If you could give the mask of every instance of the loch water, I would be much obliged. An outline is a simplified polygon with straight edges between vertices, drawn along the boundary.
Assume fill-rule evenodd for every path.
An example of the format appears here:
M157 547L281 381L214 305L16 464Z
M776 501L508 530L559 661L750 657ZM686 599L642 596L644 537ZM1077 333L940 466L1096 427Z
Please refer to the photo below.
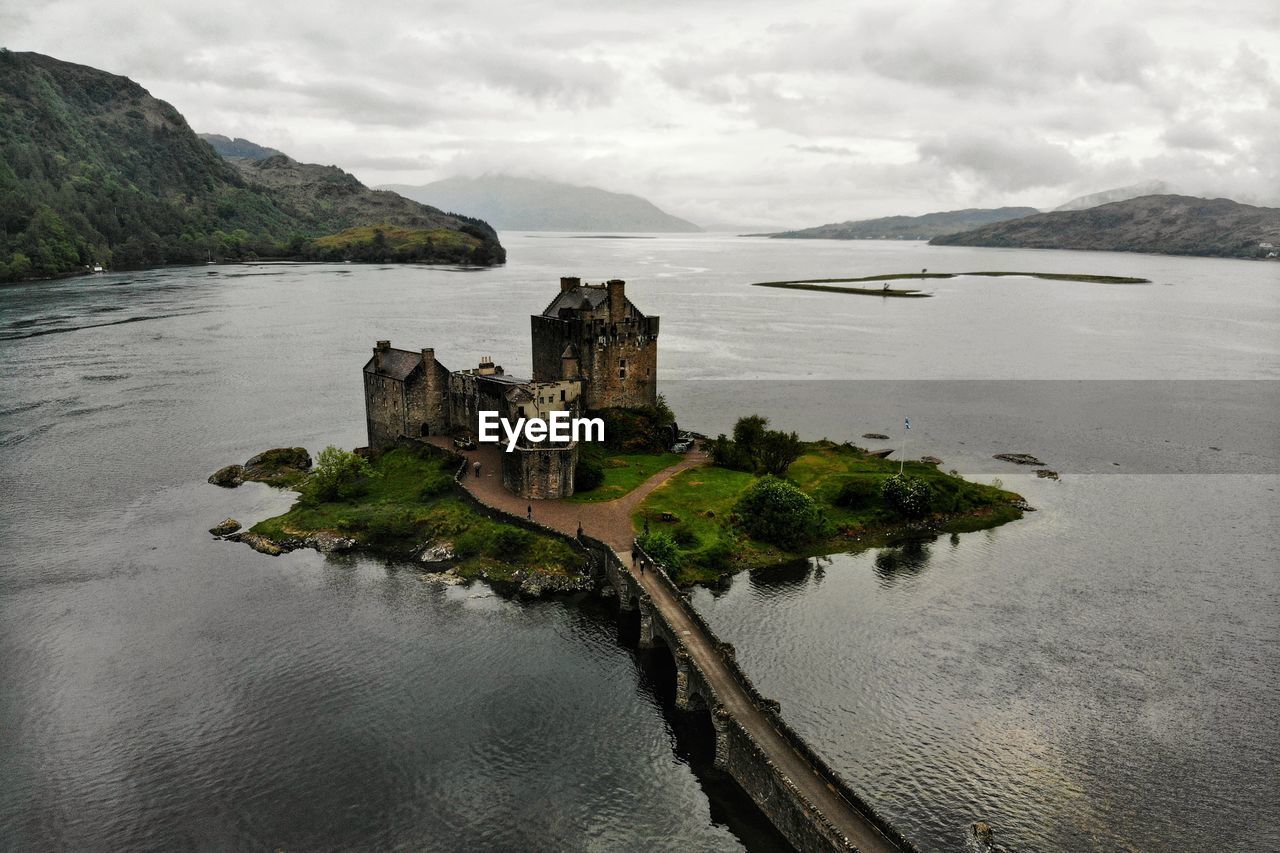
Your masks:
M97 276L0 288L0 849L765 850L777 841L708 767L695 724L673 710L664 661L633 649L625 622L593 600L508 601L481 585L443 587L409 565L299 551L272 559L205 533L227 515L247 524L286 509L292 496L252 483L227 491L204 482L212 470L277 445L364 444L360 368L376 338L410 349L428 346L452 369L491 355L515 375L529 372L529 316L552 299L560 275L624 279L639 308L662 317L658 381L685 426L714 433L756 410L805 435L866 444L863 432L889 433L888 445L1019 492L1038 510L1007 526L753 572L692 598L756 682L820 753L924 850L962 850L969 823L986 819L1009 850L1280 850L1280 396L1280 264L1119 254L975 249L894 242L770 241L715 234L608 240L504 233L511 262L496 270L292 264L223 265ZM933 298L912 300L752 288L754 281L922 270L1014 270L1143 276L1151 285L1116 285L967 277L923 282ZM997 452L1033 452L1062 475L1056 482L991 458Z

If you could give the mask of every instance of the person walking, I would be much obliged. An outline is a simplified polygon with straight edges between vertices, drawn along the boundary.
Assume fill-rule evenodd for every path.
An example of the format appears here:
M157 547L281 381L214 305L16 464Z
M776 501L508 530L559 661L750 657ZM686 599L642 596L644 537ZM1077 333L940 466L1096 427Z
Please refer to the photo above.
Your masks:
M527 520L532 520L532 507L530 503L527 508Z
M476 478L480 478L481 463L478 461L474 463L474 475Z

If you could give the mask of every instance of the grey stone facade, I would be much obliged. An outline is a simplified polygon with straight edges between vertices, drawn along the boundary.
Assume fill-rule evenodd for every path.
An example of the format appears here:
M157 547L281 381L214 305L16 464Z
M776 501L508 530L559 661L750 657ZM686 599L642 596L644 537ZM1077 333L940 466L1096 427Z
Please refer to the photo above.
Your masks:
M542 313L532 316L533 380L511 378L487 356L473 369L451 371L436 361L433 348L416 351L393 349L388 341L379 341L363 370L368 443L374 451L387 450L401 438L463 433L477 435L479 411L497 411L503 419L544 418L552 411L567 411L574 415L605 408L638 408L656 405L658 317L646 317L625 296L625 282L614 280L602 285L582 284L579 278L561 278L560 293ZM515 493L527 498L554 498L572 495L577 446L544 442L503 454L503 483Z

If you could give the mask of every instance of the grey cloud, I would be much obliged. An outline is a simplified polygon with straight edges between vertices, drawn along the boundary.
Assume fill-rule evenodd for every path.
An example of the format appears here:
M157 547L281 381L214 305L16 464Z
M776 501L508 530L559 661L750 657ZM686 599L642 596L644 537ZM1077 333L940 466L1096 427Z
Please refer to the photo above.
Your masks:
M1220 133L1200 122L1184 122L1166 128L1161 138L1168 145L1173 148L1188 149L1207 151L1226 151L1234 147L1231 142Z
M1031 188L1060 186L1076 178L1080 171L1080 164L1065 147L1024 135L989 133L956 133L928 140L919 146L921 160L934 162L949 170L970 174L990 188L1001 191L1017 191Z

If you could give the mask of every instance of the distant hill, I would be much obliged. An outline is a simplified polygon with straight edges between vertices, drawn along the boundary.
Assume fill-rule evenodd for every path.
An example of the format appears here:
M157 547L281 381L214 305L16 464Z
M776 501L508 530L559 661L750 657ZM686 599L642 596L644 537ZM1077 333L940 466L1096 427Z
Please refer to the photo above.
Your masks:
M1051 212L932 239L932 244L979 246L1145 252L1166 254L1248 258L1264 257L1275 249L1260 246L1263 242L1280 246L1280 209L1244 205L1228 199L1206 199L1176 195L1153 195L1103 205L1082 210Z
M271 189L286 208L301 218L313 224L315 230L330 233L361 225L384 224L406 228L457 228L464 223L457 217L390 191L369 189L352 175L335 166L300 163L281 153L262 159L235 158L231 162L247 180ZM472 222L484 225L480 220Z
M252 180L199 139L177 111L127 78L33 53L0 51L0 281L76 273L95 263L118 269L203 261L207 258L284 257L349 257L353 259L493 263L505 257L495 233L482 221L451 216L401 200L399 224L441 229L441 239L418 240L403 254L386 243L317 248L311 239L360 226L380 225L385 195L360 188L371 199L367 205L338 203L360 192L333 176L287 190L263 178ZM400 217L411 204L417 213Z
M697 225L666 213L644 199L634 195L609 192L598 188L503 175L487 175L479 177L453 177L422 186L392 185L384 187L425 204L482 218L502 230L609 232L649 232L682 233L702 231Z
M278 155L283 153L275 149L262 146L245 139L237 137L233 139L221 134L203 133L197 135L210 144L218 154L227 159L240 158L259 160Z
M1038 213L1037 209L1026 207L1004 207L992 209L975 208L926 214L919 216L895 216L830 224L804 229L764 235L775 238L798 239L901 239L927 240L937 236L969 230L983 225L1017 219Z
M1077 197L1055 208L1054 212L1081 210L1101 205L1143 196L1172 194L1174 190L1167 182L1159 180L1150 180L1127 186L1111 189Z

